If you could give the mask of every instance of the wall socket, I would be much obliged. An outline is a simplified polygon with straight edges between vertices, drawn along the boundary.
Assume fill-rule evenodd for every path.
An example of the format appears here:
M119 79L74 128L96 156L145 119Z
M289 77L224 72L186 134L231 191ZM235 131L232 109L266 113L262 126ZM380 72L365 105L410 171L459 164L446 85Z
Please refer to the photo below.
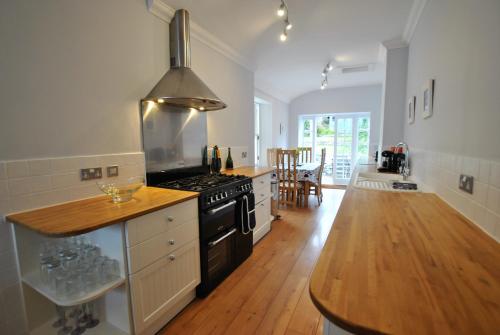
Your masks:
M97 167L95 168L90 168L80 169L80 175L81 181L85 181L89 180L100 179L102 178L102 169L101 167Z
M459 189L463 190L463 191L468 193L473 194L473 190L474 178L473 176L465 175L461 174L460 176L459 183Z
M246 153L245 151L241 153L241 156L243 159L247 157L247 151Z
M108 166L106 169L107 173L107 177L115 177L119 175L119 169L117 165L113 165L115 166Z

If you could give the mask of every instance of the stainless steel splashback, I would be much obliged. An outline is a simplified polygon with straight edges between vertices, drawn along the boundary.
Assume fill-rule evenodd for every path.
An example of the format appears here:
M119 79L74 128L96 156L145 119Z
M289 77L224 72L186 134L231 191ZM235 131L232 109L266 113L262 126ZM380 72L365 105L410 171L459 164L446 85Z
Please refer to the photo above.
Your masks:
M165 105L160 105L149 102L150 103L143 103L142 114L142 126L143 148L145 153L146 163L146 172L153 172L174 169L184 167L198 166L202 165L203 151L207 143L207 114L193 109L177 108Z

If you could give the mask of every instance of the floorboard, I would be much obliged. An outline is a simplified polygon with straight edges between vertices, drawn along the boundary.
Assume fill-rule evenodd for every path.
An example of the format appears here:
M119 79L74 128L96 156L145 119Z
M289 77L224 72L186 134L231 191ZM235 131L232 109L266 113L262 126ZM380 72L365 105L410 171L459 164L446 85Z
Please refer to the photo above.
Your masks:
M312 197L308 208L279 209L282 219L273 223L271 232L256 245L251 256L205 299L196 299L159 332L158 335L183 334L292 334L298 335L313 334L322 334L322 318L319 312L314 306L309 296L309 277L326 239L345 191L336 189L324 189L324 201L319 208Z

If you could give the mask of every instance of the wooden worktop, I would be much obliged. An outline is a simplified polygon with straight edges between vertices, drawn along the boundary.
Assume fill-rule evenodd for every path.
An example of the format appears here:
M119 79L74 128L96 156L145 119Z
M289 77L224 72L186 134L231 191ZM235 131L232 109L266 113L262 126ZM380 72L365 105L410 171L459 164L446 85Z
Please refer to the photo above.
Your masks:
M246 167L241 167L233 169L223 171L222 173L227 174L231 174L244 175L248 177L253 178L257 177L273 172L275 169L271 167L264 167L248 166L244 166Z
M6 217L9 221L26 227L45 235L52 236L70 236L88 232L136 217L198 197L198 193L150 187L142 187L129 202L114 204L109 196L100 196L39 209L13 214Z
M347 190L332 228L312 275L310 283L310 294L315 305L331 322L344 329L359 334L500 334L500 245L433 193L403 193L356 189L351 186Z

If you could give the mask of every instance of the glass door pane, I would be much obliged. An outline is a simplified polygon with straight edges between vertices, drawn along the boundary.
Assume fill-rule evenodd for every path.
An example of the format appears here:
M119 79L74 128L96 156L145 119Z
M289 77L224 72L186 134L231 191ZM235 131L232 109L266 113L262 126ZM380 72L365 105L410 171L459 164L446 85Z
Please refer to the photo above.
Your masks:
M370 117L359 117L357 120L357 149L356 147L357 155L357 159L362 158L367 159L369 154L369 141Z
M325 168L323 173L325 177L324 179L326 183L332 184L333 164L334 151L335 137L336 132L335 117L332 115L323 115L315 118L316 132L314 151L313 157L315 162L320 163L321 161L321 151L324 147L326 149Z
M353 118L337 118L337 128L334 163L335 165L334 173L335 183L340 184L346 184L349 180L351 176L353 154L352 150L353 144Z

